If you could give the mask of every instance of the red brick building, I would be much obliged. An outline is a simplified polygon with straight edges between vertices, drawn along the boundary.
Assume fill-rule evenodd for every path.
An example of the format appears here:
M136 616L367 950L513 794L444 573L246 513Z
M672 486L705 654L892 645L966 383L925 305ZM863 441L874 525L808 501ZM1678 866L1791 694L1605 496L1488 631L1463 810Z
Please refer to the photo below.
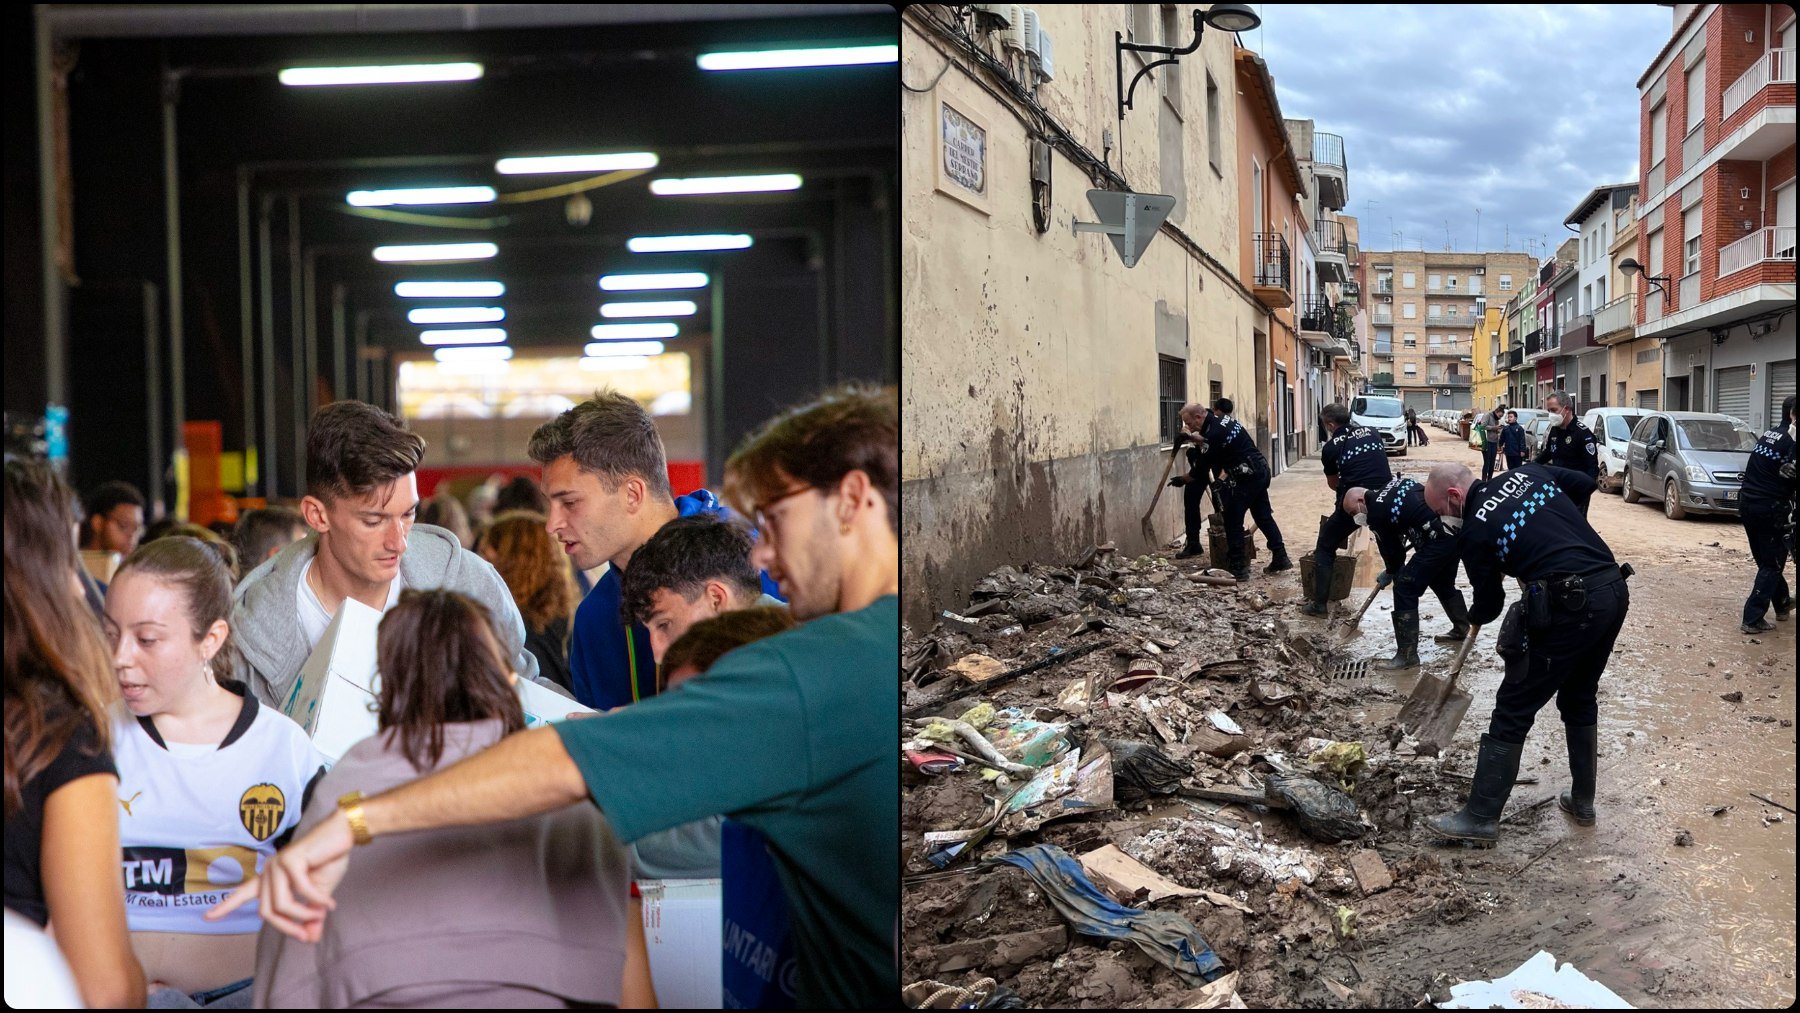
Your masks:
M1637 335L1663 341L1664 408L1725 412L1758 429L1774 423L1782 397L1795 391L1795 13L1785 4L1673 5L1672 36L1640 79L1641 131L1637 261L1659 284L1640 284Z

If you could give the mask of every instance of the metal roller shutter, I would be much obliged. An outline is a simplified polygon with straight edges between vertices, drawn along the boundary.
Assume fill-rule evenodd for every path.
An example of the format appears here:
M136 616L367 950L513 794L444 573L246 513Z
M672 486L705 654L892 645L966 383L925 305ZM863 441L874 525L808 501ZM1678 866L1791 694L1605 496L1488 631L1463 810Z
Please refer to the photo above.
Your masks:
M1716 394L1712 411L1742 420L1748 425L1751 421L1750 413L1751 381L1752 367L1745 366L1715 371Z
M1403 402L1405 406L1421 412L1430 410L1434 408L1434 392L1429 391L1406 391L1403 396Z
M1766 427L1773 428L1782 426L1785 422L1780 413L1782 404L1785 398L1796 394L1796 360L1791 359L1784 362L1772 363L1769 368L1769 397Z
M1654 389L1637 391L1635 407L1651 411L1659 410L1660 392Z

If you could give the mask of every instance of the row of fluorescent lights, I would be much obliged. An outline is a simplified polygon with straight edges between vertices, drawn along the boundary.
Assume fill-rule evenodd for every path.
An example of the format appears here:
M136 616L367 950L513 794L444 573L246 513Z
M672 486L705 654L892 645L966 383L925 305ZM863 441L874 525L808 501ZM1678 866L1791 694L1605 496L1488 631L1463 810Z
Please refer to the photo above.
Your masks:
M390 245L376 247L373 252L374 260L391 263L437 263L460 262L490 259L497 255L499 246L490 242ZM627 241L627 249L634 253L706 252L747 249L755 242L748 234L701 234L645 237L633 237Z
M804 178L792 172L754 175L658 179L650 182L651 193L661 196L682 196L793 191L803 186ZM496 202L498 194L494 187L475 185L351 191L346 197L346 203L356 207L484 204ZM658 156L650 153L634 153L626 155L568 155L500 159L495 169L502 174L524 174L608 172L625 160L635 159L641 154L654 166Z
M755 51L726 51L699 54L696 65L708 71L803 68L897 63L898 45L871 45L867 46L804 48ZM282 84L296 87L319 86L451 82L481 79L485 66L474 62L448 62L432 64L289 68L278 73Z
M661 340L679 335L679 326L673 322L597 324L591 332L596 341L584 349L588 358L643 357L662 354L664 346ZM447 330L433 329L420 332L420 341L427 346L443 346L434 353L439 362L499 362L511 358L511 348L497 347L506 341L507 333L503 328L459 328ZM704 272L677 272L664 274L629 274L601 276L598 287L606 291L660 291L703 288L710 280ZM506 290L499 281L396 283L396 295L408 298L497 297ZM421 307L408 312L409 322L416 324L484 323L504 320L503 307L471 307ZM610 319L661 316L695 316L698 305L689 299L654 302L604 303L600 308L601 315Z

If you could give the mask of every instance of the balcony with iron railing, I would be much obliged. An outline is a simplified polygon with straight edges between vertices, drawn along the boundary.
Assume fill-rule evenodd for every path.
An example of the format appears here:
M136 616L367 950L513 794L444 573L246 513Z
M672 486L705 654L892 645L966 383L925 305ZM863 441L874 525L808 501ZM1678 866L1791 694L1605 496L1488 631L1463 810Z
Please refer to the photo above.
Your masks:
M1794 262L1796 257L1796 226L1777 226L1760 229L1722 248L1719 255L1719 277L1723 278L1736 272L1765 261L1779 261ZM1683 296L1682 306L1688 306L1687 298Z
M1360 303L1361 299L1361 289L1359 284L1355 281L1349 281L1342 284L1340 291L1343 301L1351 303Z
M1390 325L1394 323L1394 317L1390 305L1383 305L1376 307L1375 312L1371 314L1371 319L1374 324L1379 325Z
M1510 370L1519 368L1523 365L1525 350L1519 347L1515 347L1504 351L1500 369Z
M1566 323L1562 332L1561 351L1567 353L1586 348L1593 347L1594 319L1592 314L1581 314Z
M1298 307L1298 315L1299 329L1310 344L1323 342L1330 330L1334 319L1334 310L1329 300L1321 295L1300 300Z
M1528 357L1538 355L1544 351L1545 343L1545 331L1541 327L1526 334L1523 345L1524 355Z
M1393 281L1391 276L1378 276L1374 289L1375 294L1391 295L1394 290Z
M1348 267L1346 230L1340 222L1329 220L1319 220L1313 224L1313 239L1316 252L1316 260L1320 279L1327 283L1341 283L1350 280Z
M1472 343L1456 342L1434 342L1427 346L1426 353L1427 357L1447 357L1466 358L1472 355Z
M1454 373L1437 376L1429 381L1432 386L1459 388L1469 387L1471 383L1471 375L1464 373Z
M1393 346L1391 341L1377 341L1373 343L1373 354L1378 356L1393 355Z
M1319 201L1322 206L1339 211L1347 205L1347 165L1344 142L1342 136L1331 133L1314 131L1312 157L1314 165L1314 174L1319 186Z
M1375 372L1371 377L1371 385L1379 387L1389 387L1394 386L1394 375L1391 371Z
M1285 308L1293 305L1291 252L1284 235L1280 233L1254 233L1253 238L1253 290L1258 300L1271 309Z
M1634 332L1634 296L1626 295L1613 300L1596 311L1593 316L1595 341L1606 342Z
M1781 49L1767 52L1753 62L1747 71L1723 92L1721 111L1721 119L1728 119L1760 92L1772 84L1791 84L1796 81L1794 49Z

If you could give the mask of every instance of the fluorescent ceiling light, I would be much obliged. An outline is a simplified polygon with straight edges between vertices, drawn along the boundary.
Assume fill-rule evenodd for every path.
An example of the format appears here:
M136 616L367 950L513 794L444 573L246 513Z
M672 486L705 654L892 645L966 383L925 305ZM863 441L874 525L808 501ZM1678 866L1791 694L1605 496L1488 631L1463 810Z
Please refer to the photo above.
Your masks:
M744 249L750 247L753 241L750 236L743 234L711 234L644 237L635 237L628 240L627 248L634 253L683 252Z
M577 361L579 368L584 371L617 371L640 370L648 367L649 361L646 356L622 356L585 357Z
M601 276L598 287L606 291L632 291L693 289L706 287L710 281L708 275L701 272L684 272L660 274L626 274Z
M623 341L621 342L599 342L587 344L584 349L585 355L592 357L627 356L631 355L646 356L663 354L664 346L660 341Z
M436 360L443 363L497 361L511 359L513 351L509 346L495 346L455 347L438 349L434 354Z
M591 330L592 336L599 340L622 339L666 339L678 337L680 326L671 322L659 322L657 323L607 324L596 325Z
M445 307L441 308L419 308L411 310L408 314L408 321L414 324L442 324L489 323L502 321L505 317L505 310L500 307Z
M346 196L346 203L358 207L381 207L399 205L441 205L487 203L495 201L498 194L494 188L486 186L455 186L447 187L353 191Z
M662 302L607 303L600 306L600 313L604 318L635 318L652 317L691 316L697 313L696 302L685 300Z
M453 63L338 67L287 68L278 73L281 83L290 86L309 86L410 83L478 80L483 74L483 64L460 62Z
M375 248L373 255L376 260L386 262L441 262L486 259L497 255L497 247L494 243L475 243L385 246Z
M788 191L798 189L803 183L802 177L795 173L759 175L658 179L651 182L650 189L653 194L666 196Z
M421 342L426 345L468 345L495 344L503 342L508 338L506 330L499 328L467 328L469 329L429 330L422 331L420 335Z
M898 45L889 44L872 46L720 52L700 54L697 62L701 69L710 71L791 68L894 63L898 61Z
M395 285L395 295L404 298L495 298L505 294L505 285L497 281L470 281L466 282L400 282Z
M503 158L496 162L496 171L502 174L566 173L583 172L605 172L627 170L645 170L655 168L659 160L656 154L648 152L628 152L624 153L520 157Z

